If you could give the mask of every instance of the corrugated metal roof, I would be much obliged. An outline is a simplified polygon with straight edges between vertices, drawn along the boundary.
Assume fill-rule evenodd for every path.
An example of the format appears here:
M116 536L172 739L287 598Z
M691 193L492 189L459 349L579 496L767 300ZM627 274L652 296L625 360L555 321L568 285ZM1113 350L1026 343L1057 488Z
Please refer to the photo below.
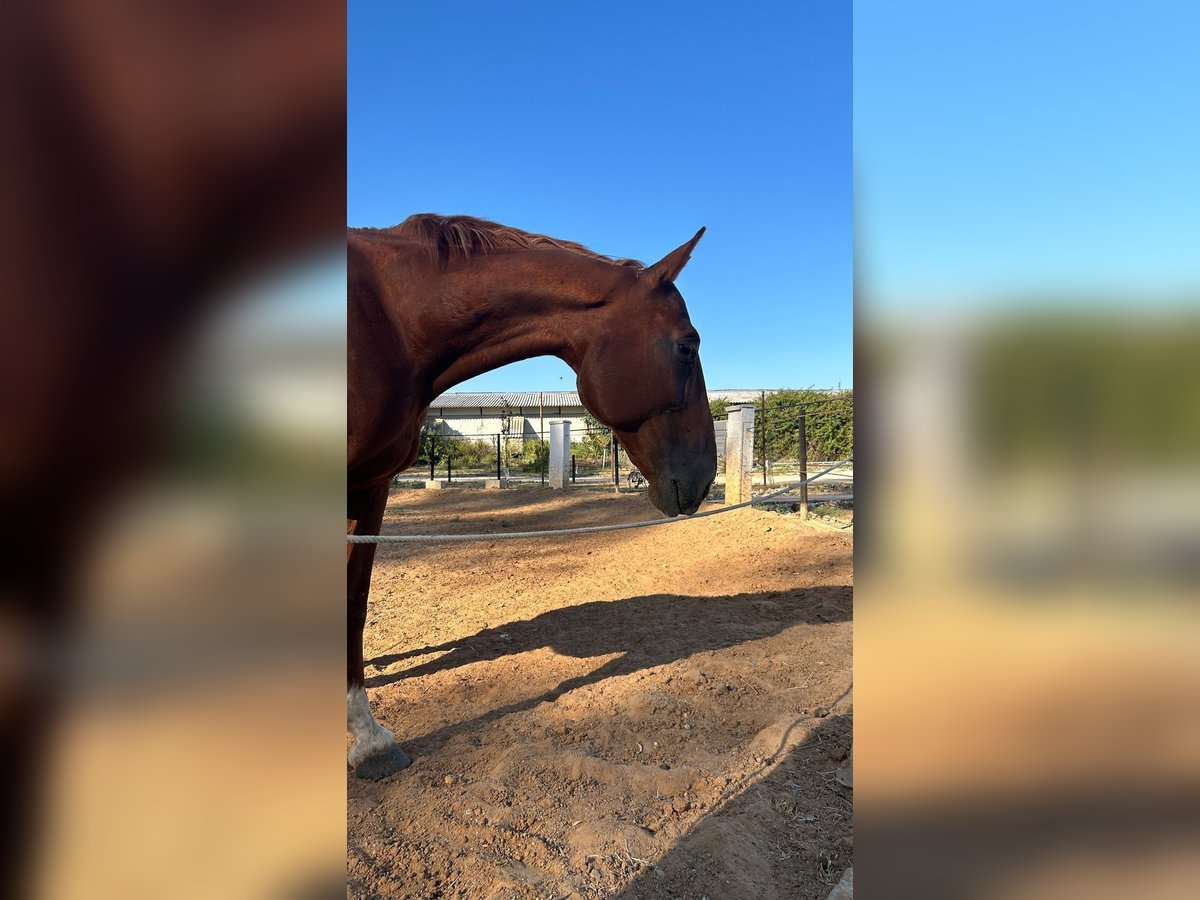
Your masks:
M542 393L536 392L489 393L447 392L437 397L431 404L431 408L471 408L500 409L507 403L511 408L537 408L540 401L545 407L576 406L582 405L577 392L547 391Z
M763 389L734 389L732 390L709 390L708 394L710 401L721 399L729 403L745 403L758 401ZM766 394L774 393L773 389L766 389Z
M501 409L506 402L512 408L537 408L540 401L546 408L573 407L582 407L578 393L573 391L519 392L507 393L494 392L480 393L450 391L442 394L431 403L431 409ZM760 395L763 389L732 389L728 390L708 390L710 400L723 399L731 403L755 401ZM767 389L765 393L774 393L774 389Z

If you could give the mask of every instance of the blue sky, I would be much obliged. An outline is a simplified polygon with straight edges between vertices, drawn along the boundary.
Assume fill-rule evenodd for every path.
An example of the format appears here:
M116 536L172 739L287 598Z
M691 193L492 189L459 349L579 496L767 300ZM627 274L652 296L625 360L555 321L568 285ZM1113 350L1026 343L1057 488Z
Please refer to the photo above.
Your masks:
M678 283L703 339L702 357L709 387L831 387L852 385L851 4L832 0L773 5L755 10L724 4L643 3L405 4L349 0L348 223L354 226L395 224L413 212L468 213L583 243L601 252L653 261L689 238L703 224L709 229ZM494 390L572 389L575 376L558 360L535 360L472 379L459 389Z
M855 3L854 110L858 258L868 313L880 308L904 314L917 307L951 305L973 308L1017 302L1096 303L1097 295L1166 301L1177 292L1192 303L1200 283L1200 93L1196 43L1200 28L1200 4L1173 2L1087 4L1020 0L997 3L859 1Z

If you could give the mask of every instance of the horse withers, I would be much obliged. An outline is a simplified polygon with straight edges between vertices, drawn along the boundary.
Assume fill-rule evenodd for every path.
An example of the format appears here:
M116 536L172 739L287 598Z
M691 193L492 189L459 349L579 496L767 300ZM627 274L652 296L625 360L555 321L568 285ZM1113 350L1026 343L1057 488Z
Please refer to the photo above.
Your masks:
M420 214L390 229L348 229L348 530L355 534L378 534L392 477L415 462L428 406L437 395L474 376L518 360L545 355L558 356L574 369L581 401L596 418L613 429L632 460L648 481L650 501L668 516L693 514L706 496L717 471L714 432L699 355L700 340L675 281L705 230L652 265L602 256L578 244L522 231L472 217ZM348 728L353 738L348 760L360 777L381 778L410 763L390 731L377 724L365 695L362 640L375 544L353 544L348 559Z

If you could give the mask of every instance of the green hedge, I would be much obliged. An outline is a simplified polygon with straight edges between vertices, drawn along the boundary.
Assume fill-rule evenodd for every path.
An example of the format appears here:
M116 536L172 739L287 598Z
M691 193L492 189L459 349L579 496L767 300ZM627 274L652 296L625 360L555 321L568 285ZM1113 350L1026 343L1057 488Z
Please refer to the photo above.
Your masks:
M769 461L793 460L799 458L798 426L800 409L805 408L808 456L812 460L839 460L853 455L853 390L827 391L786 389L765 395L765 406L761 399L755 402L755 461L761 465L763 454L763 434L765 429L766 456ZM727 419L728 405L724 400L713 400L710 405L716 419Z

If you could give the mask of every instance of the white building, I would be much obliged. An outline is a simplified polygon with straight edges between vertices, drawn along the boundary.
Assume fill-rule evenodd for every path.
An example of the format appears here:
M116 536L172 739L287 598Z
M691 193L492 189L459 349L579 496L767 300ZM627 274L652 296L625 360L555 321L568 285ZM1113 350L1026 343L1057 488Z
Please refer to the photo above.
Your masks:
M584 409L576 392L546 392L485 393L447 392L435 398L427 413L427 423L436 424L440 433L466 437L490 437L502 432L502 419L507 410L511 417L509 436L537 439L539 432L549 433L549 422L570 420L573 437L578 440L585 428Z
M434 399L427 414L427 424L437 424L440 433L466 437L492 437L502 431L502 418L507 407L511 415L509 434L513 437L537 438L540 431L548 435L550 422L569 420L573 441L581 440L586 429L585 410L576 391L547 391L542 392L485 393L447 392ZM756 402L762 394L761 390L709 390L709 400L723 399L730 403Z

